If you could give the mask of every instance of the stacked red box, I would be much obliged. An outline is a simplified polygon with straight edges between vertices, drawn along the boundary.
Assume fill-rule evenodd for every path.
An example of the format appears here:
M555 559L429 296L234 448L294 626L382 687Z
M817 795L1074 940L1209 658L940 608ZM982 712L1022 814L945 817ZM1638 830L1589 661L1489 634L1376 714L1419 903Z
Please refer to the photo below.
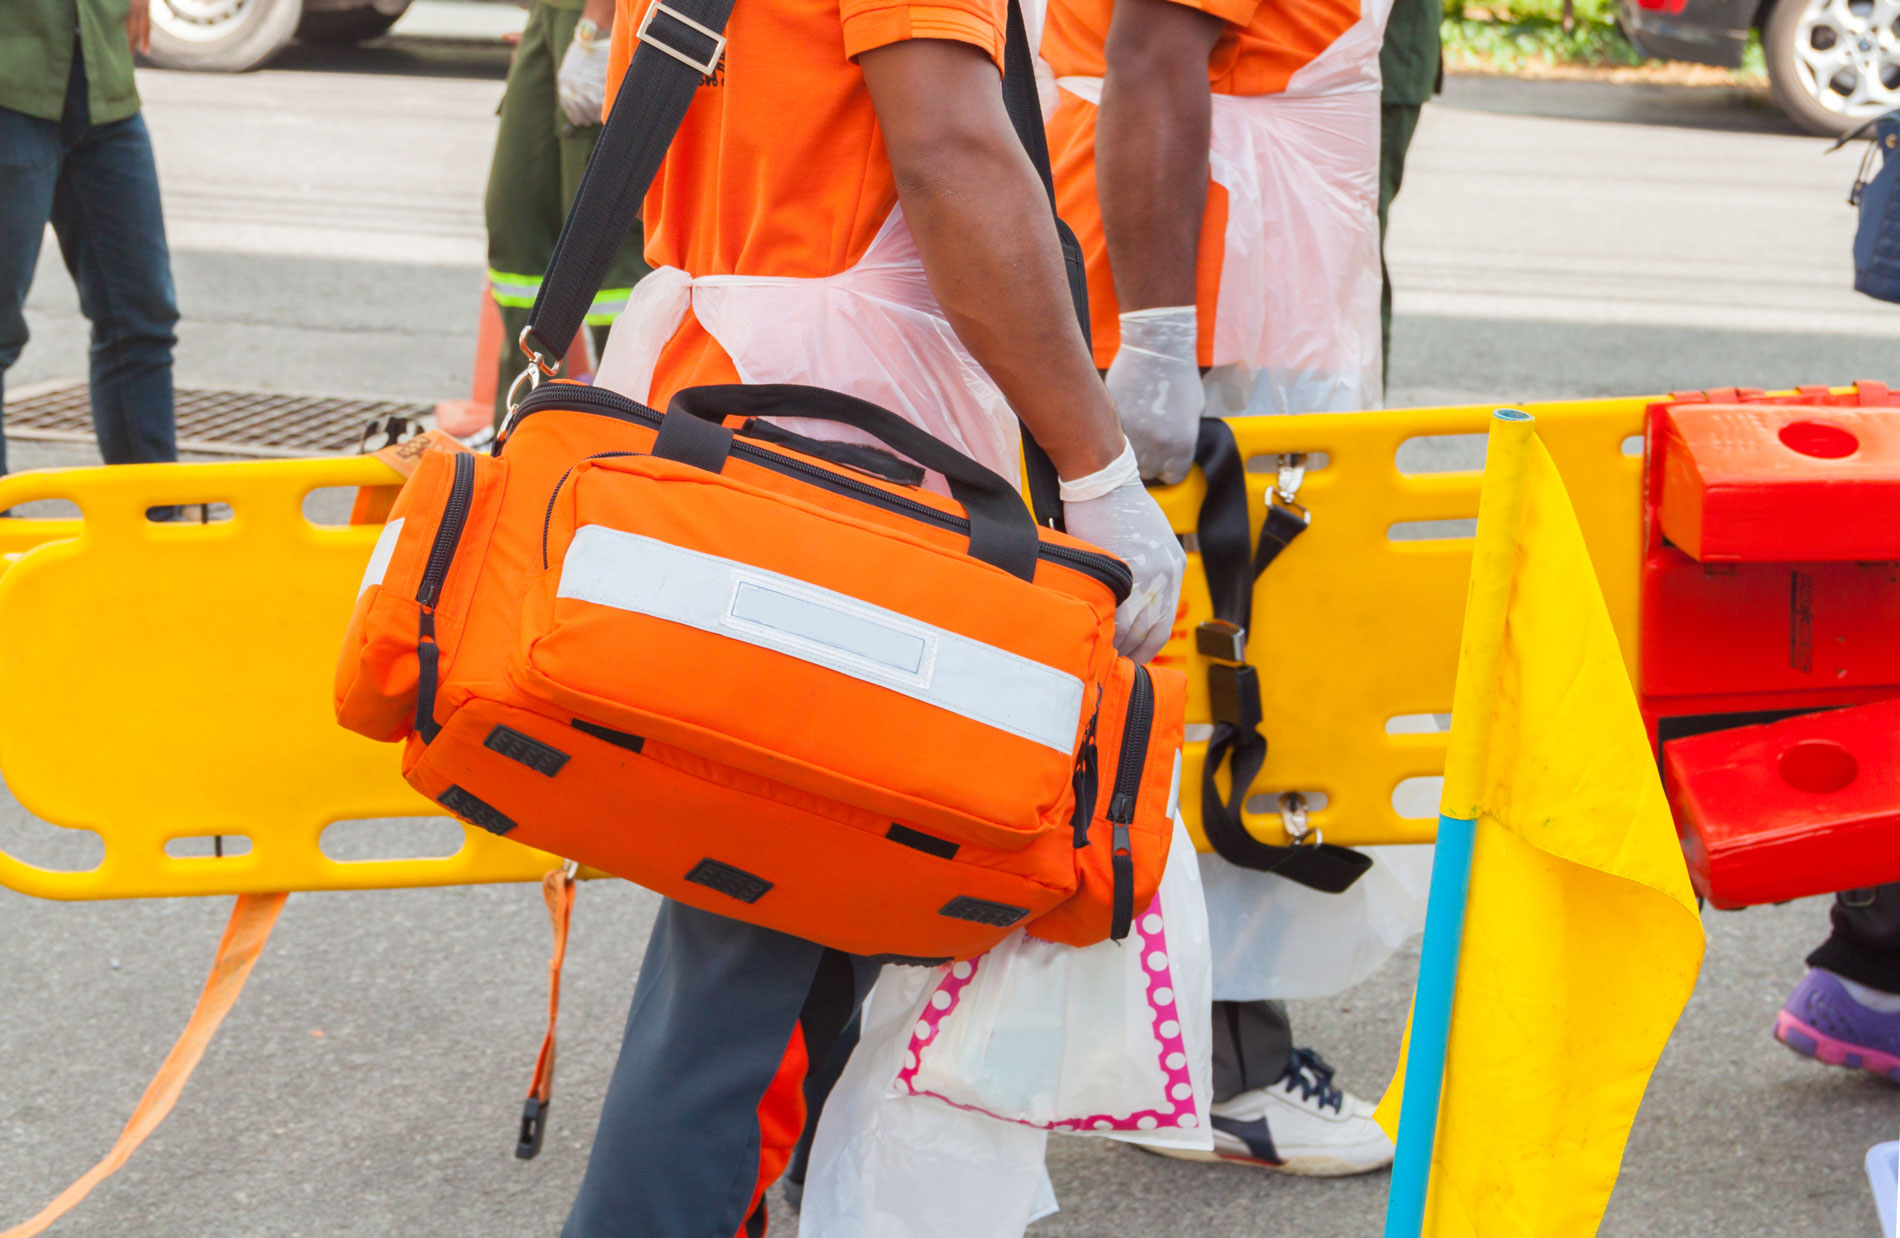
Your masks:
M1739 907L1900 880L1900 700L1812 713L1773 723L1723 730L1667 742L1663 748L1665 779L1695 889L1717 907Z
M1818 711L1869 712L1865 726L1900 724L1900 706L1900 397L1881 384L1863 383L1847 394L1811 387L1789 397L1739 389L1682 395L1649 409L1646 532L1639 681L1645 718L1670 781L1679 827L1699 890L1725 907L1826 892L1815 884L1871 867L1842 852L1843 840L1881 831L1888 812L1900 815L1900 740L1891 751L1869 749L1852 796L1830 801L1831 792L1798 795L1781 781L1762 731L1786 737L1818 723ZM1747 796L1723 798L1743 785L1760 798L1761 811L1751 813ZM1803 832L1789 823L1805 814L1825 827ZM1715 753L1729 752L1728 775L1716 777ZM1862 873L1829 890L1874 883ZM1774 855L1774 862L1752 867L1756 855ZM1723 883L1724 863L1740 876Z
M1689 404L1663 409L1650 465L1662 473L1657 521L1666 540L1699 562L1771 563L1900 559L1900 419L1890 410L1843 410L1798 406Z

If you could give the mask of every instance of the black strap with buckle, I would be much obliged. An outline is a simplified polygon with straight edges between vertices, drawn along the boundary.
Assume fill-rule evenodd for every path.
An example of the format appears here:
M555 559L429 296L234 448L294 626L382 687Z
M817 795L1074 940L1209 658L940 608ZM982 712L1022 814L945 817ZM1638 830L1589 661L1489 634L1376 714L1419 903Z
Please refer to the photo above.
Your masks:
M1268 741L1262 732L1263 710L1258 671L1244 659L1255 584L1267 568L1307 528L1305 519L1289 507L1270 502L1257 546L1252 545L1244 464L1230 427L1218 418L1201 420L1195 458L1207 482L1196 534L1216 618L1196 629L1196 651L1209 660L1208 687L1214 729L1207 745L1202 784L1201 819L1208 842L1222 858L1239 867L1270 872L1322 892L1342 893L1372 865L1369 857L1350 848L1325 843L1278 846L1261 842L1246 829L1241 809L1267 757ZM1226 765L1230 791L1222 797L1216 776Z

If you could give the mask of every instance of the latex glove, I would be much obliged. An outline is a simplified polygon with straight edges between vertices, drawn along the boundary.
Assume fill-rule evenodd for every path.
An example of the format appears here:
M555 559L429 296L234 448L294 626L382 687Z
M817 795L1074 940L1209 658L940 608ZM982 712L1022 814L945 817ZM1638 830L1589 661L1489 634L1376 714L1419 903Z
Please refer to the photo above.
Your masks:
M1192 466L1205 397L1197 360L1197 313L1194 305L1133 311L1120 315L1121 344L1105 380L1126 434L1134 448L1142 476L1172 485L1184 479Z
M1096 473L1074 481L1062 481L1060 489L1067 532L1123 559L1135 578L1132 592L1116 613L1116 648L1137 662L1147 662L1165 646L1171 633L1186 565L1185 553L1161 509L1142 484L1134 448L1128 445L1114 463Z
M558 73L558 94L561 110L569 122L579 128L599 126L603 123L606 78L611 40L589 21L583 20L577 25L574 37L562 59Z

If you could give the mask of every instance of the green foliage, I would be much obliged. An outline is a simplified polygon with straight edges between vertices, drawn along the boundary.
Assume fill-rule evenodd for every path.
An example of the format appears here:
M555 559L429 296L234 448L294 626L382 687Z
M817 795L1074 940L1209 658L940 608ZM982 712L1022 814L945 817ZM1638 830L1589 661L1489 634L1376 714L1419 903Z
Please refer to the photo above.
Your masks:
M1606 14L1610 6L1601 0L1577 0L1574 27L1566 32L1562 25L1560 0L1517 0L1508 13L1488 13L1480 17L1479 10L1467 8L1462 16L1446 18L1441 29L1447 59L1454 65L1461 61L1486 63L1507 72L1535 62L1606 67L1631 66L1643 63L1645 56L1624 37Z

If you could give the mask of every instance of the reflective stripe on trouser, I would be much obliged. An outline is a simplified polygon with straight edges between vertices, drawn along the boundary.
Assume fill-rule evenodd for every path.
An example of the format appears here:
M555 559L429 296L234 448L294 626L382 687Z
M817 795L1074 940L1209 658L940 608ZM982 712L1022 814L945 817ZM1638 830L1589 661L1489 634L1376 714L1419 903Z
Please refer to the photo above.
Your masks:
M667 900L662 904L643 961L620 1054L612 1075L584 1178L562 1238L732 1238L755 1208L762 1192L782 1170L805 1119L800 1086L806 1058L824 1059L846 1013L862 1001L877 973L877 963Z
M484 204L488 243L488 267L505 331L497 375L497 414L509 384L526 364L513 343L519 335L600 129L572 127L560 110L557 83L559 61L570 43L581 12L538 3L533 7L510 67ZM624 306L634 284L646 273L638 225L623 244L588 316L597 356L605 344L605 329Z
M487 273L490 287L497 304L505 309L530 309L538 295L542 281L541 273L531 275L505 272L490 268ZM594 297L585 320L590 327L608 327L625 308L632 291L631 286L603 289Z

